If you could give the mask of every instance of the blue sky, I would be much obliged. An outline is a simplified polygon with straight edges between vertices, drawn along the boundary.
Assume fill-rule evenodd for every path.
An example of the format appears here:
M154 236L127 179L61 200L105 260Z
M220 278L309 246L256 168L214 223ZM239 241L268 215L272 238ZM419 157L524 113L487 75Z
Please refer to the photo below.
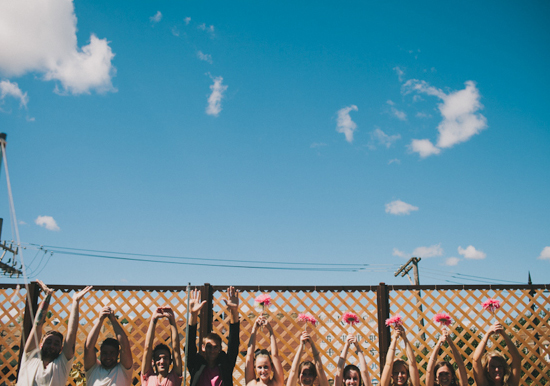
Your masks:
M37 277L49 283L134 284L279 284L283 285L408 284L408 279L392 275L410 256L420 256L421 284L526 282L528 270L536 283L545 283L550 272L550 136L549 87L550 5L546 2L402 2L239 2L69 2L62 0L26 0L0 3L0 116L1 131L8 133L7 156L19 231L30 280ZM58 247L195 258L203 260L169 260L214 265L210 266L142 262L63 254ZM0 214L4 219L2 239L13 239L4 168L0 182ZM274 267L272 262L292 262L275 270L234 268L238 265ZM163 262L167 258L123 255ZM43 244L53 256L35 248Z

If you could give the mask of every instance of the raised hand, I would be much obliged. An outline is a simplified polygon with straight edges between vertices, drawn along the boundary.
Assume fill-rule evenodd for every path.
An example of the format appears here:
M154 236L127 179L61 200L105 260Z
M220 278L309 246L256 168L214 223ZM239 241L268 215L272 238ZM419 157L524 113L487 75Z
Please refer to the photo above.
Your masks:
M300 340L303 344L307 343L311 343L311 337L309 333L305 331L301 333Z
M36 280L39 285L44 293L47 295L51 295L56 291L48 287L40 280Z
M200 290L196 290L191 291L191 296L189 304L190 310L191 313L197 315L202 308L206 303L206 301L201 301L201 294Z
M239 302L239 291L237 290L232 286L231 286L227 288L226 295L226 299L223 299L226 305L230 310L233 309L238 308Z
M111 317L110 316L113 312L111 308L109 306L104 306L100 312L99 316L102 320L103 319L107 317Z
M73 301L80 301L85 295L87 293L94 287L92 286L87 286L82 290L78 292L74 292L76 293L73 295Z
M168 319L171 324L175 323L175 315L173 310L169 307L163 307L163 315Z

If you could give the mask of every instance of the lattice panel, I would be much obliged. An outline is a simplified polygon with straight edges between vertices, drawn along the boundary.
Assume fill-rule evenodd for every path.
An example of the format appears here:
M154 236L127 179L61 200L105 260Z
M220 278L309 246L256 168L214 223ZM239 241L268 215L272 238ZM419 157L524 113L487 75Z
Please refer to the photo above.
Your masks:
M390 291L390 314L400 313L403 318L409 341L414 345L422 383L425 377L425 371L432 348L440 337L440 327L431 319L436 313L446 312L454 319L450 329L455 343L464 356L470 379L474 376L471 370L471 356L485 332L497 320L501 322L524 357L522 364L523 368L522 385L541 385L550 384L549 360L550 356L548 326L550 310L550 301L549 294L542 290L531 291L523 290L442 290L414 291ZM482 308L481 303L490 298L501 300L501 308L493 315ZM508 357L506 348L502 347L504 340L499 337L491 337L489 349L497 348L505 353ZM446 347L442 355L452 357L450 349ZM396 355L404 355L403 351Z
M283 363L285 374L289 371L297 348L300 343L300 334L305 328L304 323L296 321L299 314L309 312L318 319L317 327L306 326L316 342L328 378L333 380L338 359L348 334L355 334L362 345L367 364L371 366L371 376L379 380L379 367L376 298L376 292L358 291L353 292L335 291L315 291L312 287L312 291L289 291L271 292L272 304L265 312L270 316L275 334L279 343L279 355ZM244 385L244 369L246 349L254 320L262 310L254 308L254 298L261 293L243 291L240 295L241 335L240 356L234 374L235 383ZM214 296L213 316L214 320L213 330L226 340L229 321L225 304L222 300L225 296L224 292L215 291ZM352 328L341 322L341 315L347 311L352 311L362 318L362 322ZM267 330L257 334L256 348L269 348ZM359 364L355 352L351 349L348 355L348 363ZM301 360L313 360L309 347Z
M186 290L166 291L123 290L119 291L109 290L92 290L80 301L80 326L77 337L75 363L83 363L83 354L85 339L98 317L100 310L105 306L109 306L115 311L118 320L123 326L128 336L132 349L134 364L134 384L138 383L142 357L146 334L152 312L159 306L170 305L174 311L178 325L181 340L183 346L186 321ZM57 290L52 297L49 309L52 313L45 323L44 330L54 329L65 334L71 307L73 291L68 292ZM155 339L155 344L164 343L170 345L170 334L168 321L164 320L157 324ZM108 337L114 337L114 333L109 321L105 320L96 346L98 350L102 341ZM69 384L74 384L71 378Z
M19 290L15 288L0 288L0 318L1 322L0 333L0 385L15 385L20 349L21 336L23 329L23 322L25 306L25 297L26 293L25 289Z

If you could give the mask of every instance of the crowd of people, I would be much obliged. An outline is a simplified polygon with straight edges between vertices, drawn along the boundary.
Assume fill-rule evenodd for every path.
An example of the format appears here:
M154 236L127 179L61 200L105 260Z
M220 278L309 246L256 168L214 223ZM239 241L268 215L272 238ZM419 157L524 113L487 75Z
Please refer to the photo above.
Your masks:
M79 302L93 287L87 287L73 295L71 311L65 336L55 331L42 332L53 290L38 280L45 297L38 309L32 329L24 348L17 386L66 386L74 357L79 315ZM195 290L190 293L188 340L186 363L191 379L191 386L233 386L233 373L239 353L239 291L229 286L224 300L229 311L230 324L226 352L222 348L222 338L213 332L203 337L200 352L195 344L199 314L206 302L201 300L200 291ZM114 310L103 306L87 337L84 349L84 367L87 386L132 386L133 355L127 334L116 318ZM145 339L141 369L141 385L146 386L181 386L183 365L178 328L173 310L168 305L156 309L152 314ZM477 386L518 386L521 375L521 355L501 324L497 322L484 335L472 358L473 378ZM255 319L248 344L245 362L245 386L285 386L285 374L278 350L278 343L269 320L263 313ZM468 378L464 361L447 330L443 329L442 335L433 348L426 371L426 386L468 386ZM420 386L420 377L413 349L402 326L393 328L392 337L380 380L380 386ZM286 377L286 386L312 386L317 378L319 386L330 386L318 350L311 335L305 331L300 334L300 342L289 372ZM371 377L360 343L351 334L346 340L334 373L334 386L372 386ZM162 344L154 345L156 325L163 317L169 321L172 347ZM486 351L489 336L499 334L504 340L511 359L511 367L500 351ZM111 322L115 338L107 338L100 345L98 359L96 345L101 329L106 318ZM270 348L255 349L257 331L264 328L269 336ZM438 360L440 348L446 342L452 350L454 363ZM360 366L345 363L350 349L355 350ZM407 360L396 357L398 340L403 342ZM313 361L300 361L307 345L310 349Z

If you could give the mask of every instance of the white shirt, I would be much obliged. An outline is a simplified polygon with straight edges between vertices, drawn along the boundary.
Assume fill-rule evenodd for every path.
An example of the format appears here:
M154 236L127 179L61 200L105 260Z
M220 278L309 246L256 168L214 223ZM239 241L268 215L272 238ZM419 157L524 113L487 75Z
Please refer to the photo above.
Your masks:
M119 363L111 369L107 369L102 366L99 361L86 372L86 376L87 386L131 386L132 382L133 368L127 369Z
M53 361L51 362L44 368L40 353L40 348L36 348L29 353L24 353L22 359L17 386L65 386L67 381L74 357L69 360L68 361L63 352Z

